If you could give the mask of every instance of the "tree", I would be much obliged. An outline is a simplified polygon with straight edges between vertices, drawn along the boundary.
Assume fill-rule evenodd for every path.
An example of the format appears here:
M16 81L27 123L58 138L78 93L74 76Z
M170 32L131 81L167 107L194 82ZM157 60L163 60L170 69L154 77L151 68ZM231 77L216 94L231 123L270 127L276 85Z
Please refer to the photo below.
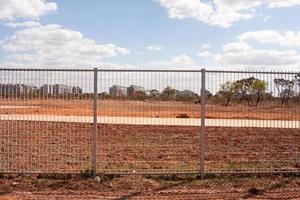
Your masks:
M294 82L298 85L300 86L300 73L298 73L298 74L294 76Z
M298 74L294 76L294 82L298 87L297 86L298 90L297 95L299 98L300 101L300 73L298 73Z
M295 83L294 81L289 80L281 78L277 78L273 80L275 81L274 82L276 87L279 93L279 95L281 99L281 105L283 105L286 101L287 103L292 96L293 96L294 92L293 90Z
M232 97L235 93L236 91L235 84L233 82L227 81L226 83L222 84L219 91L218 90L218 95L224 98L225 100L225 104L226 108L228 106L230 101Z
M262 94L264 94L267 88L267 84L266 82L262 80L256 79L250 86L251 90L252 90L251 92L256 95L256 105L254 106L258 106L259 103L261 99Z
M236 92L240 98L240 100L243 100L247 101L247 105L250 106L251 106L251 99L252 101L253 97L256 97L256 102L255 106L259 106L258 105L261 99L262 94L265 93L265 92L267 88L267 84L265 81L257 79L258 78L253 77L249 77L244 79L238 80L234 83Z
M170 99L174 99L176 95L176 90L173 88L169 86L165 88L162 93L162 96L167 98Z

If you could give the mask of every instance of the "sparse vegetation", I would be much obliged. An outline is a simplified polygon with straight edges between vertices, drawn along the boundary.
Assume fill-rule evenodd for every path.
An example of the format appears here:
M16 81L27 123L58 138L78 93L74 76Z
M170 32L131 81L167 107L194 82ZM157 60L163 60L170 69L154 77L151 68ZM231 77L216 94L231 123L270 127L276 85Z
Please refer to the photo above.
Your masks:
M222 84L220 89L218 93L216 94L219 96L224 98L225 100L225 104L226 108L228 106L230 101L233 96L237 91L236 90L237 88L235 87L235 83L228 81L224 84Z
M273 80L277 89L280 97L281 99L281 104L287 103L294 94L294 91L293 91L295 83L294 81L281 78L277 78Z

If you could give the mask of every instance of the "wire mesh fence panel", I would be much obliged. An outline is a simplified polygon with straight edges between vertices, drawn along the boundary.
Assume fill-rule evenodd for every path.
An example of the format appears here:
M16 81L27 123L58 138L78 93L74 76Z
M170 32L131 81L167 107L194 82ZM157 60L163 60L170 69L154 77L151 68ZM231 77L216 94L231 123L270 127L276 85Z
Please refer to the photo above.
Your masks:
M92 169L99 173L137 174L142 173L200 173L201 159L204 159L205 172L225 172L230 173L257 172L300 171L300 74L295 73L212 71L160 70L25 70L0 69L0 172L13 173L78 173Z
M83 117L92 115L92 87L91 82L93 73L87 71L35 70L8 70L0 69L0 141L1 145L0 154L0 172L21 173L77 173L91 167L92 151L92 122L89 117Z
M298 77L297 73L278 73L256 72L224 72L210 71L206 73L207 78L206 87L207 91L206 112L206 137L205 162L206 172L263 172L290 171L300 171L300 94Z
M200 104L199 99L201 84L201 74L199 71L195 72L184 71L176 72L171 71L105 70L100 70L98 82L99 94L98 117L101 124L99 128L97 168L100 172L111 173L172 173L195 172L199 172L199 130Z

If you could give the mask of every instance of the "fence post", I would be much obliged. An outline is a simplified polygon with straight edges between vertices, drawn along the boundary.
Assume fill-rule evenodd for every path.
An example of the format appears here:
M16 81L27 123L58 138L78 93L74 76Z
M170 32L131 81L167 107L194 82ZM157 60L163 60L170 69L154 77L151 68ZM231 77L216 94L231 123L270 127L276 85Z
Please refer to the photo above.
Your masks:
M205 84L206 76L206 71L205 69L201 69L201 120L200 139L200 176L202 180L204 178L205 162L205 109L206 101L205 103L206 97L206 88Z
M94 95L93 102L93 153L92 170L93 176L96 176L97 172L97 116L98 98L98 89L97 85L98 81L98 69L96 68L94 68L94 92L93 97Z

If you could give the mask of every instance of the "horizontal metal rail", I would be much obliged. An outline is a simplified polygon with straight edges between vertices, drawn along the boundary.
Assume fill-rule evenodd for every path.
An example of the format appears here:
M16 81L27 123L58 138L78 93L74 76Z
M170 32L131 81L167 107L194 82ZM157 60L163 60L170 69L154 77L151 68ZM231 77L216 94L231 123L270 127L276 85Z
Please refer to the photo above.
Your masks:
M201 69L199 67L199 70L194 70L174 69L175 70L163 69L160 70L156 69L105 69L98 69L98 72L140 72L144 73L149 72L149 73L154 72L152 73L161 72L172 72L177 73L175 72L180 72L193 73L191 72L197 73L201 73ZM33 71L58 72L92 72L95 70L93 69L75 69L53 68L49 69L39 68L0 68L0 71L28 71L35 72ZM300 73L300 71L298 72L293 72L267 71L250 71L244 70L238 71L240 70L206 70L207 73L225 73L230 74L228 73L237 74L266 74L287 75L295 75Z

